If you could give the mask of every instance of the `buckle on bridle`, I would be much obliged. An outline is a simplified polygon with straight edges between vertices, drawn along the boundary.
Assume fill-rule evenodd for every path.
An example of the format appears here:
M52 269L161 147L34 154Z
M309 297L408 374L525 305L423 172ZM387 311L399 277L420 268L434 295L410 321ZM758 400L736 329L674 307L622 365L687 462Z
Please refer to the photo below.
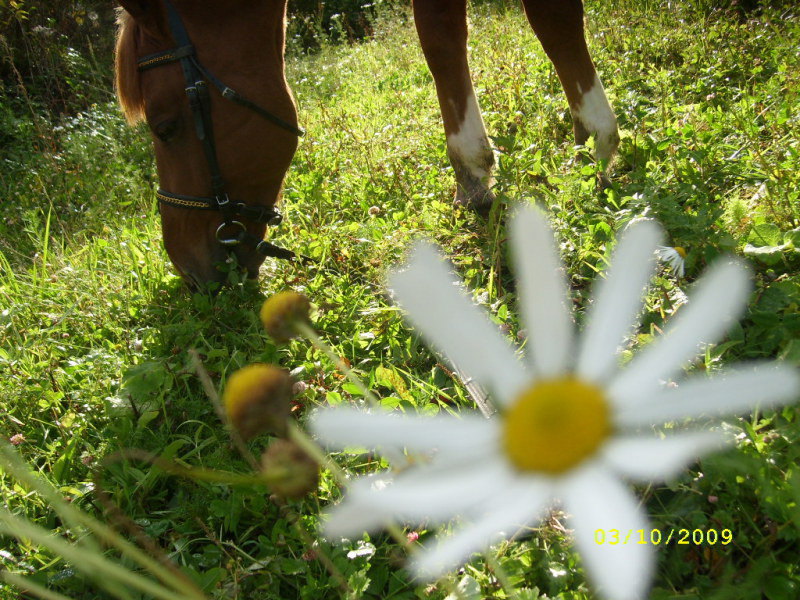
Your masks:
M216 238L219 243L224 246L235 246L240 244L244 238L246 233L246 229L243 223L239 221L225 221L216 229ZM239 230L234 237L228 237L224 235L224 230L231 226L235 226L239 228Z

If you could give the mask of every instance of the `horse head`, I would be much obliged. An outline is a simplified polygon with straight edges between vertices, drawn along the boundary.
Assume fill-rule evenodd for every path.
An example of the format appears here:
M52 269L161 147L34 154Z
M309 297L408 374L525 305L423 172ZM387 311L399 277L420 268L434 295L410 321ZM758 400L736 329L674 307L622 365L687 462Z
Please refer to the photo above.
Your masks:
M284 177L297 146L296 108L284 74L284 46L285 0L231 0L224 2L192 2L188 0L121 0L116 56L116 84L118 97L128 122L146 121L152 137L160 186L158 195L165 249L176 268L191 285L199 287L226 277L216 266L232 254L250 277L256 277L265 254L258 245L275 214L272 209L278 200Z

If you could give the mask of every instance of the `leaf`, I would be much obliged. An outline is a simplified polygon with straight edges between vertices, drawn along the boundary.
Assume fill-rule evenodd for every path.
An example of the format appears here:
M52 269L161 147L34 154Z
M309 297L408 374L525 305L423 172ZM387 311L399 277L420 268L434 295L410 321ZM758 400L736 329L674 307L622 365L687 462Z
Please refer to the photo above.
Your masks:
M465 575L459 582L457 585L457 592L455 591L444 599L446 600L481 600L481 592L480 587L476 580L469 575Z
M776 575L767 578L764 584L764 595L769 600L793 600L797 598L798 590L797 584L792 580L787 577L780 575Z
M200 571L185 567L184 570L188 571L195 583L205 591L210 591L214 589L225 576L226 578L227 572L222 567L217 567Z
M749 243L744 248L744 254L757 260L768 266L772 266L781 262L786 251L790 251L794 253L793 247L785 244L770 246L755 246Z
M182 439L177 439L172 442L164 448L164 449L160 454L160 458L167 460L172 459L175 455L182 447L186 445L186 440Z
M794 363L795 365L800 366L800 339L791 339L786 345L781 352L779 356L780 359L787 362Z
M748 245L759 246L780 246L783 242L783 236L780 230L775 224L769 223L763 223L753 227L747 239Z
M410 393L402 376L392 368L379 365L375 371L375 378L376 384L393 390L399 395L402 400L413 401L413 397Z
M290 575L299 575L304 573L307 569L306 563L302 559L286 558L279 559L279 571L283 576Z
M122 386L131 396L135 400L146 400L156 393L169 390L171 387L172 379L170 374L165 367L163 363L156 361L147 361L131 368L123 375L122 382Z
M76 418L76 414L70 411L63 416L59 419L59 423L63 429L67 429L71 428L74 423Z
M731 348L743 344L742 340L729 340L713 347L710 352L711 356L715 359L719 359L725 352Z
M74 435L71 439L62 455L59 458L54 464L52 469L53 477L58 483L63 483L68 480L70 473L70 465L75 455L77 446L81 436Z
M363 557L370 557L374 555L376 551L376 547L371 543L363 540L359 540L355 549L348 552L346 557L352 560L353 559Z
M140 429L146 428L148 424L158 417L159 411L154 410L150 410L142 413L137 422L137 427Z
M329 405L334 406L341 404L344 401L340 393L333 391L328 391L326 394L326 400Z
M767 328L776 327L780 325L780 317L774 313L767 311L753 311L750 316L751 320L757 325Z
M759 299L757 306L758 310L775 313L781 312L792 307L792 304L800 303L800 283L794 279L787 279L789 280L778 281L771 284L766 288Z
M363 396L363 393L360 387L352 383L348 382L342 385L342 389L346 392L353 396Z
M783 238L784 244L790 244L796 247L800 247L800 228L795 228L784 233Z

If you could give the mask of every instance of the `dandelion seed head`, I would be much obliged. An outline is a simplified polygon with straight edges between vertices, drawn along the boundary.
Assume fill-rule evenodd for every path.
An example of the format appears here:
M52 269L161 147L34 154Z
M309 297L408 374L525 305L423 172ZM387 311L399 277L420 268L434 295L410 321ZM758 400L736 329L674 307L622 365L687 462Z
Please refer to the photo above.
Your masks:
M295 327L295 323L310 323L310 302L304 295L290 290L286 290L273 295L263 303L260 313L260 319L267 333L277 342L286 342L298 335Z
M268 485L274 494L284 499L299 499L317 489L319 481L319 471L317 463L296 444L289 439L275 439L270 445L262 457L262 471L269 481Z
M237 371L228 379L223 395L223 401L229 422L245 440L264 432L269 432L284 435L290 413L290 403L292 396L292 379L287 370L260 363L247 366Z

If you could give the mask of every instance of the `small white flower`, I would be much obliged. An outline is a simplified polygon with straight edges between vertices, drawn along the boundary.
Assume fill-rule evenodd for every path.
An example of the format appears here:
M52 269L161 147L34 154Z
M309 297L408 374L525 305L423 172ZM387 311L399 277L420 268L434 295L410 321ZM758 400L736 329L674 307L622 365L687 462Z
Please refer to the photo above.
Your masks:
M724 261L713 266L697 285L689 303L678 314L665 334L648 345L621 370L618 366L618 349L632 330L642 304L642 293L653 274L655 249L662 235L657 224L645 220L623 232L607 278L598 282L587 316L587 327L579 341L574 335L566 287L552 234L543 215L536 209L524 208L509 225L517 273L521 315L528 330L527 355L523 361L485 315L455 284L448 266L430 243L417 244L407 269L391 275L390 286L420 333L490 392L500 412L489 420L476 415L422 417L340 408L320 410L312 418L312 426L322 441L335 448L354 445L431 454L429 462L402 471L384 490L375 490L372 477L357 478L349 485L344 501L330 510L325 533L330 539L378 529L393 519L445 521L462 516L462 528L415 554L410 566L418 577L433 578L459 565L501 536L507 537L543 518L556 502L565 508L589 577L603 597L634 600L646 594L653 568L653 547L632 542L596 545L595 530L619 530L622 539L648 527L646 516L622 479L643 482L672 478L699 455L721 445L722 432L679 430L661 438L652 431L652 426L694 417L728 415L789 402L799 393L800 379L794 369L781 364L741 365L721 377L690 376L671 389L658 382L682 377L682 367L697 354L699 345L719 339L746 302L749 288L747 270L737 262Z
M686 251L683 247L657 246L655 251L657 256L662 262L666 263L676 276L680 278L684 277L684 271Z

